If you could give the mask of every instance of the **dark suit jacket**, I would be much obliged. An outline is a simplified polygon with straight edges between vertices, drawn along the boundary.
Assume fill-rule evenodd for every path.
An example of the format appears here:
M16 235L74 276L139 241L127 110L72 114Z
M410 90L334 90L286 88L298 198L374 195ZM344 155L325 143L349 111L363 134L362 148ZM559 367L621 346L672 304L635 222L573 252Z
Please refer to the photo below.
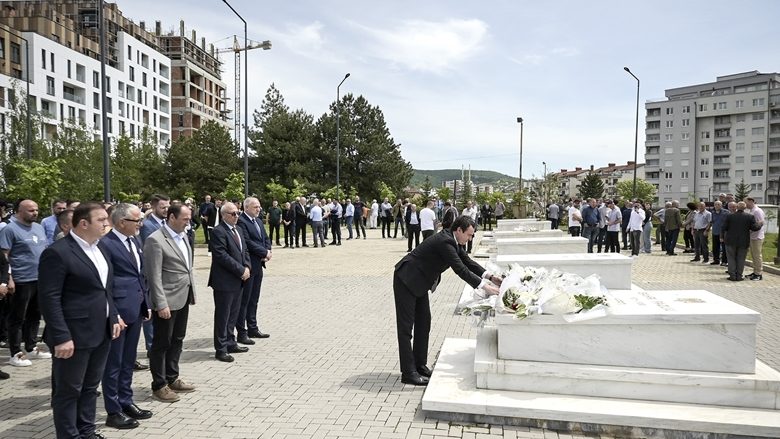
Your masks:
M463 249L458 245L451 231L445 229L425 240L396 264L395 269L395 274L412 293L418 297L422 297L429 290L434 291L442 273L448 268L452 268L459 277L475 288L481 283L481 277L485 270L482 266L470 259Z
M46 323L44 338L47 345L54 346L73 340L76 349L95 348L105 341L106 337L111 338L111 327L118 322L116 309L112 298L113 270L110 255L101 249L109 268L107 286L103 286L97 269L72 236L68 235L52 244L42 253L39 264L38 299L41 312Z
M219 214L219 209L213 203L209 203L211 204L205 210L204 216L206 217L206 227L215 227L216 222Z
M113 271L112 296L118 313L126 323L131 324L135 322L140 318L146 318L151 302L148 296L149 292L143 271L143 258L138 240L132 237L134 250L137 254L141 264L141 270L139 271L138 264L134 256L129 252L126 242L122 242L114 232L109 232L100 240L99 245L104 252L110 254Z
M243 212L239 217L238 226L243 232L243 234L246 238L246 245L250 258L251 266L250 270L259 274L260 267L265 267L265 262L263 261L266 257L269 250L271 250L271 242L262 223L258 221L256 226L251 222L251 218Z
M142 247L147 237L160 228L161 226L154 215L150 214L147 218L144 219L142 226L139 233L141 243Z
M407 209L405 216L405 222L407 225L411 225L411 219L412 213L411 209ZM420 226L420 220L419 211L415 211L414 214L416 215L417 219L417 226Z
M664 224L666 231L678 229L682 227L682 219L681 214L679 209L674 207L665 209Z
M298 202L296 202L290 207L294 209L296 223L301 224L305 224L307 221L307 213L305 207Z
M247 239L240 227L235 227L243 245L239 248L227 223L221 222L212 230L209 245L209 250L212 254L212 260L208 285L215 290L240 290L243 286L242 276L246 267L252 269L248 251Z
M755 231L760 230L761 226L757 224L755 217L751 214L743 211L738 211L733 214L730 214L726 217L721 229L721 235L724 235L724 241L727 246L731 246L739 248L748 248L750 245L750 231Z

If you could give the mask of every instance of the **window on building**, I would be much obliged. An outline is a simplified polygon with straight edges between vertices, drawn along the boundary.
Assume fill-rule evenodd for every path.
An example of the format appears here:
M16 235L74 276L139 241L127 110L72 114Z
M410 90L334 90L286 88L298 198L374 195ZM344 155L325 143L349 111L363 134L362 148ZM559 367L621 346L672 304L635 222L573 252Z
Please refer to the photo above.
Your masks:
M727 103L725 102L718 102L717 107L720 110L726 109L727 107Z
M50 54L50 68L52 73L55 73L55 55L52 51Z
M690 113L690 108L692 107L688 106L683 106L682 109L682 113Z
M112 99L109 97L107 97L106 100L106 112L108 113L112 113Z
M95 109L99 109L100 107L100 97L99 93L95 92L93 92L93 108Z
M147 86L147 74L144 72L142 72L142 84L143 86Z
M664 185L664 191L667 192L671 192L672 190L672 185L668 184Z
M668 120L665 125L666 125L667 128L673 128L674 124L674 121L672 120Z
M665 134L665 141L667 142L671 142L673 139L673 134Z
M0 38L0 59L5 59L5 40L4 38Z
M129 75L130 81L134 82L135 80L135 74L134 67L130 66L129 69Z
M128 60L132 60L132 47L133 46L129 45L127 47Z
M763 176L764 170L762 169L755 169L751 170L751 176Z
M689 171L682 171L681 174L681 179L688 179L689 177Z
M736 129L735 135L737 136L735 137L743 137L745 134L745 129Z
M665 179L672 179L673 177L673 173L671 172L665 172Z
M752 127L751 134L754 135L764 135L765 131L765 128L763 127L754 127L753 129Z
M709 171L701 171L700 173L700 177L703 178L709 178Z
M673 107L668 107L670 108L666 108L666 114L668 115L672 115L673 113Z
M763 183L755 183L751 184L751 190L759 191L763 191Z
M47 94L53 96L55 95L55 85L54 78L49 76L46 77L47 85Z
M72 121L74 121L76 118L76 111L75 107L71 106L69 106L68 109L68 118Z
M759 106L763 106L765 103L765 99L763 98L757 98L752 100L752 104L754 107Z
M685 159L687 160L681 160L680 162L680 166L684 168L689 166L689 160Z
M764 148L765 142L761 141L757 141L755 142L751 142L751 149L754 150L763 150Z
M736 108L740 108L744 107L744 100L736 100L735 105Z
M702 158L700 161L701 165L708 165L709 163L709 158Z
M764 155L752 155L751 158L751 163L762 163L764 160Z
M682 133L681 137L683 141L684 140L689 140L690 138L690 133L685 132L687 133Z
M690 126L690 119L683 119L682 121L682 125L683 127Z
M752 120L756 121L757 120L764 120L764 113L753 113L752 116Z
M737 143L735 143L735 150L744 150L745 148L745 143L741 142Z
M690 152L690 147L688 146L683 146L680 148L680 152L683 154L691 153Z
M710 132L706 131L702 131L701 134L701 138L704 139L709 139L710 137Z
M67 77L70 78L71 78L71 60L67 60Z
M735 178L743 178L744 176L744 170L736 170L734 173ZM726 176L727 178L727 175Z
M97 71L93 71L93 87L99 89L100 87L100 75Z
M44 70L48 67L46 66L47 60L47 53L45 49L41 49L41 56L42 54L41 62L41 66Z
M700 104L699 107L699 111L704 112L702 111L707 111L708 107L708 104Z
M111 118L107 118L107 132L109 133L113 133L112 125L112 120Z
M674 152L674 148L672 147L665 147L664 150L664 154L673 154Z
M687 193L689 190L689 186L687 185L681 185L680 187L680 191L683 192Z
M744 163L744 156L739 156L735 157L735 163L740 164Z
M736 122L743 122L747 119L746 118L745 114L739 114L737 115L736 116Z
M710 151L710 145L708 144L702 144L700 148L701 148L701 152L706 152Z
M179 114L178 117L178 126L180 127L184 127L184 116L183 114Z
M11 61L12 63L21 64L21 54L20 45L12 42L10 45L11 57Z

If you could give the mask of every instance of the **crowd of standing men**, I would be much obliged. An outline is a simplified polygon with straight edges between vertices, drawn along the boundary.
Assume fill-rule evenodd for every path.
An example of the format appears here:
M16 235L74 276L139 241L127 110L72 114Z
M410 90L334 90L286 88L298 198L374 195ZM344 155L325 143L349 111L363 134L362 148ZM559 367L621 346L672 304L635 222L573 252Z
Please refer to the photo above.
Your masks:
M684 253L693 253L692 262L701 262L716 266L727 266L728 280L741 282L748 250L751 256L753 272L746 278L756 281L763 280L763 263L762 250L766 229L765 214L752 197L747 197L742 201L737 201L733 194L720 194L709 208L705 202L687 203L687 213L683 218L678 200L666 202L663 208L654 211L650 203L644 203L640 200L626 201L621 209L613 200L588 199L583 206L580 200L572 200L567 208L569 233L573 236L581 236L588 239L588 252L621 252L619 235L622 235L622 250L630 250L633 258L641 253L651 253L652 218L657 218L656 243L670 256L676 255L679 236L683 232ZM558 228L561 207L552 203L547 209L552 228Z

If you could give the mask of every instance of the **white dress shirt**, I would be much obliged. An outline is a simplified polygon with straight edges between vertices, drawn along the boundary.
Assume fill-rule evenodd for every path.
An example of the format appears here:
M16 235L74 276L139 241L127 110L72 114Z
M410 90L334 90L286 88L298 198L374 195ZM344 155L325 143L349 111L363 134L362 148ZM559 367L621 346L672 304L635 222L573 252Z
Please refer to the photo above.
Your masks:
M186 237L185 233L178 233L169 227L167 223L164 226L168 232L173 238L176 244L184 256L185 262L188 268L191 268L190 256L188 248L186 242Z

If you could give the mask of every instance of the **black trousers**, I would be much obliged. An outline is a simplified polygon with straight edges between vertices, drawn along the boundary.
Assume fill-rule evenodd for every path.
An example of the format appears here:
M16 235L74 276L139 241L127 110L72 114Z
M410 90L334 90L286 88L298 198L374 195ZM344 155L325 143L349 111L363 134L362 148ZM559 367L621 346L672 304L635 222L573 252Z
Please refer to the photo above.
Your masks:
M551 230L557 230L559 227L559 219L555 218L552 218L550 219L551 223Z
M274 241L274 232L276 237L276 241L275 241L277 245L280 245L279 240L280 242L280 223L275 224L271 223L269 223L269 241L273 243ZM264 226L261 224L257 224L261 227Z
M666 244L665 248L668 255L675 254L675 251L680 229L676 228L678 229L666 230Z
M214 304L214 348L217 353L227 353L228 348L236 345L236 340L234 332L238 318L242 294L243 289L233 290L213 290Z
M403 375L408 375L416 372L417 367L427 365L429 335L431 324L431 316L428 293L426 292L420 297L415 296L398 277L394 274L393 285L396 312L397 334L399 349L400 370Z
M306 245L306 221L296 221L295 226L295 246L298 247L300 246L300 242L302 239L302 245Z
M420 224L407 224L408 250L410 251L413 249L412 244L413 238L415 243L415 247L419 245L420 239Z
M686 250L691 250L695 248L694 238L692 230L686 228L683 234L684 242Z
M747 254L748 254L749 248L738 247L726 245L726 252L728 260L728 272L730 277L735 278L742 278Z
M69 359L52 358L52 396L51 403L57 439L85 438L91 437L95 430L95 423L97 392L97 388L101 380L109 351L109 340L107 335L99 346L89 349L75 349L73 355ZM49 346L53 354L55 346ZM79 341L74 341L76 347Z
M382 236L384 239L385 237L390 238L390 227L391 219L386 217L382 217L380 218L381 222ZM386 230L386 234L385 236L385 232Z
M262 266L251 267L251 276L245 283L242 291L240 304L236 322L235 323L235 329L239 338L248 335L248 331L259 331L257 319L257 311L261 290L263 275ZM232 330L229 329L232 335Z
M617 231L607 231L606 240L606 244L605 253L611 252L616 253L620 253L619 232Z
M206 226L205 220L203 223L203 230L205 242L208 246L208 244L210 240L210 230L208 226Z
M398 237L397 236L398 228L400 223L402 234L402 235L406 235L405 226L405 222L403 218L399 216L395 217L394 238Z
M422 230L422 235L423 241L429 237L433 236L435 234L435 230L424 230L423 232Z
M568 229L571 236L576 237L580 236L581 230L581 226L570 226Z
M332 217L331 220L331 225L332 239L331 243L341 243L341 237L340 218Z
M621 226L621 233L622 237L623 249L627 249L630 244L629 242L628 233L629 233L626 227Z
M293 246L293 238L291 232L291 225L284 225L284 234L285 246Z
M361 229L364 239L366 236L364 220L362 214L356 214L354 218L354 222L356 235L357 238L360 238L361 234Z
M36 346L37 333L39 329L41 316L38 305L37 292L37 281L32 282L16 283L14 294L8 296L8 344L11 357L21 351L21 343L24 342L26 351L31 352Z
M179 361L182 350L183 341L186 334L189 310L189 304L186 304L182 309L170 311L171 317L163 320L154 310L152 319L154 331L152 346L149 352L149 364L152 377L152 390L155 391L175 381L179 376Z
M631 254L637 256L639 255L642 230L634 230L629 232L630 236Z

